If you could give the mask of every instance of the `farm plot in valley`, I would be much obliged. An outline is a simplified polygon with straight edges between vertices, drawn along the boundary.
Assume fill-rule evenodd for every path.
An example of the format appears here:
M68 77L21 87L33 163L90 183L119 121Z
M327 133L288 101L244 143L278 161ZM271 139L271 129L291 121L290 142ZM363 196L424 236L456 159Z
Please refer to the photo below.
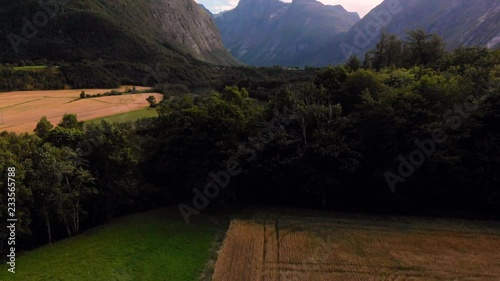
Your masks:
M147 96L154 95L157 101L162 100L163 95L156 93L129 94L82 99L78 99L82 90L54 90L52 91L36 91L14 92L0 93L0 131L9 131L18 133L27 132L33 132L36 125L42 116L46 116L51 123L55 125L59 122L64 114L70 113L77 114L79 120L82 121L115 115L146 108L149 104L146 100ZM86 94L96 94L112 91L109 89L88 89L84 90ZM137 90L146 90L139 86Z
M441 220L431 220L400 218L377 219L349 218L344 217L328 218L281 217L273 220L236 220L232 221L218 258L213 277L213 281L307 281L366 280L500 280L500 225L495 223Z

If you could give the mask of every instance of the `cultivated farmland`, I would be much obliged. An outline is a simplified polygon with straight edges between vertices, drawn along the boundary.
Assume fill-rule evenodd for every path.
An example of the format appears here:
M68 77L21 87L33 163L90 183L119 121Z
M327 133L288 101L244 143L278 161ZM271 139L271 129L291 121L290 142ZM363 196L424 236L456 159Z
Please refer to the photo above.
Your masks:
M230 226L218 258L213 277L213 281L284 281L387 280L500 280L500 223L474 222L454 220L430 220L395 217L388 218L339 216L331 218L282 216L271 219L249 220L233 220Z
M79 90L26 91L22 92L12 92L0 93L0 131L9 131L18 133L27 132L33 132L36 125L42 116L47 116L50 122L56 125L65 113L76 113L80 121L90 120L134 111L148 107L149 103L145 99L153 94L158 102L164 97L158 93L126 94L122 95L91 98L79 99L80 94L83 90L87 94L92 95L112 91L109 89L81 89ZM136 87L139 92L148 88ZM125 91L124 87L119 91Z

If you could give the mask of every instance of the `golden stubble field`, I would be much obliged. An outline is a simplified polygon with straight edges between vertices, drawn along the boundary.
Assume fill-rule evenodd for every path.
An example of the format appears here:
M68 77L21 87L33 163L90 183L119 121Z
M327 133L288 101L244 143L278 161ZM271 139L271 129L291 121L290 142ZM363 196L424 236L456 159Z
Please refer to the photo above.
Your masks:
M281 216L273 219L233 220L226 235L214 269L213 281L303 281L398 280L487 280L496 281L500 280L500 224L488 222L449 220L430 220L397 217L383 218L336 217L330 218Z
M113 89L79 89L77 90L25 91L0 93L0 131L7 131L19 133L27 132L31 133L42 116L46 116L50 122L54 125L60 122L64 114L70 113L77 114L79 120L84 121L123 113L141 109L146 107L150 104L145 100L149 95L154 95L157 101L163 100L163 95L156 93L128 94L117 96L111 96L82 99L79 99L79 95L83 90L87 94L97 94L111 91ZM146 90L146 87L136 87L137 90Z

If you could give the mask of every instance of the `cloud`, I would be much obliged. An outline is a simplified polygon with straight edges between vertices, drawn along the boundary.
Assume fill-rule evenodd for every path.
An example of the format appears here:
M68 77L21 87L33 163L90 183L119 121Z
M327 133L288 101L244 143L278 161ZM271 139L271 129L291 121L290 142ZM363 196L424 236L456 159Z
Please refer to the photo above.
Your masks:
M362 17L368 13L372 9L381 3L384 0L318 0L321 2L328 5L342 5L345 9L349 11L356 12ZM234 8L238 4L238 0L196 0L197 2L202 4L214 13L217 13L224 10L228 10ZM291 2L291 0L286 0L283 2Z

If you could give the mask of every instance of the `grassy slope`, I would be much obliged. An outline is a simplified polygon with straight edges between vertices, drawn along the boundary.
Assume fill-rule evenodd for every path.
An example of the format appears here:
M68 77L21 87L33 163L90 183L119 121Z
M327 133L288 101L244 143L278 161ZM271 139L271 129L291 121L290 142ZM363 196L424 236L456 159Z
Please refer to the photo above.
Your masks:
M170 211L159 210L122 218L110 224L71 239L65 240L27 253L18 258L16 266L16 274L8 273L7 267L3 266L0 272L0 280L45 281L85 281L90 280L101 281L130 281L135 280L148 281L152 280L193 281L198 279L205 266L210 254L210 249L215 240L216 226L207 223L186 225L179 216L173 216Z
M143 118L157 117L158 115L156 109L146 108L143 109L129 112L110 116L86 121L86 123L99 123L104 120L108 121L109 122L121 122L134 121Z

